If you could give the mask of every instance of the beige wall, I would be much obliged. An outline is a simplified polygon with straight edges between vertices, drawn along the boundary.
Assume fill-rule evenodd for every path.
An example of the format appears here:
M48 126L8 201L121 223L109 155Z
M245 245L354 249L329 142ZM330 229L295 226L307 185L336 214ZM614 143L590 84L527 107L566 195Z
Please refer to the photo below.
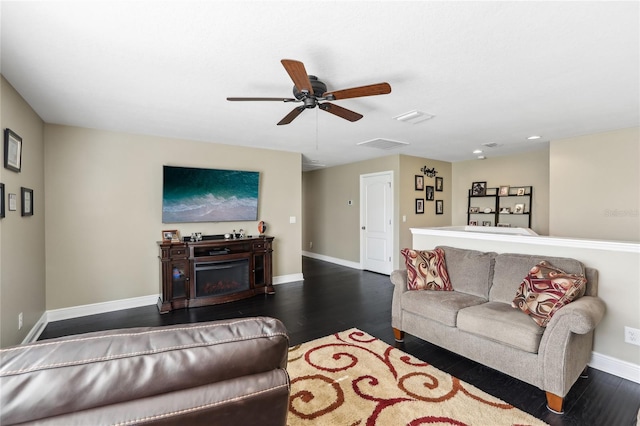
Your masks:
M505 185L514 186L533 186L532 230L541 235L549 235L549 148L545 146L538 150L516 155L502 157L488 158L484 160L473 160L453 163L453 207L452 224L456 226L467 225L468 191L474 181L486 181L488 187L497 187Z
M551 235L640 242L640 128L632 128L556 141L551 142L550 160L551 174L550 197L550 231Z
M303 191L304 195L302 249L308 252L356 263L360 263L360 175L370 173L386 171L394 171L394 183L397 178L398 162L398 156L389 156L381 158L306 172L303 173ZM397 197L394 201L394 207L397 206ZM396 188L393 192L398 196ZM396 247L394 241L394 253ZM348 205L350 199L352 204Z
M4 168L4 157L0 169L0 182L5 183L5 204L9 193L17 194L18 200L17 211L8 211L8 205L5 210L5 218L0 220L0 348L20 343L45 311L45 206L43 122L6 80L2 76L0 91L0 119L4 136L4 129L9 128L21 136L23 141L22 166L21 172L17 173ZM21 217L20 187L34 189L34 216ZM18 315L23 312L23 328L18 331Z
M303 218L303 250L311 253L360 264L360 199L359 188L361 175L392 170L394 176L394 230L393 267L398 268L400 248L411 246L411 236L410 227L421 226L445 226L450 224L451 183L451 163L402 155L394 155L386 157L322 169L303 173ZM425 214L415 214L415 198L425 198L425 192L415 192L414 175L423 173L419 170L425 165L436 168L439 176L444 178L444 192L435 192L435 198L444 200L444 215L435 215L435 202L425 202ZM435 178L425 178L425 185L435 185ZM348 200L352 200L353 204L349 207ZM406 215L406 223L402 220Z
M118 133L55 125L45 125L45 166L47 215L46 220L46 310L159 294L159 270L156 244L163 229L179 229L184 236L197 231L207 234L219 234L242 228L249 234L257 234L257 222L240 222L177 224L161 223L162 165L248 170L260 172L259 219L268 222L267 233L274 236L274 276L301 274L301 161L300 154L236 147L225 145ZM290 223L291 215L297 218L295 225Z

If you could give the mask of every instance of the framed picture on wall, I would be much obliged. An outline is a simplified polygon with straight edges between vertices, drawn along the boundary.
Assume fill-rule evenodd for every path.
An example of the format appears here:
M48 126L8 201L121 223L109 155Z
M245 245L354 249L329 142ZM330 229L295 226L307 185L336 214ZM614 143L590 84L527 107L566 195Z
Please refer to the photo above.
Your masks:
M5 216L5 187L3 183L0 183L0 218L4 218Z
M434 212L438 215L443 214L443 200L436 200L435 208L436 212Z
M22 138L10 129L6 128L5 130L4 145L4 167L10 170L17 172L21 171L22 140Z
M443 178L441 177L436 177L435 180L435 190L439 192L442 192L443 190Z
M14 193L9 193L8 196L8 210L11 211L16 211L17 209L17 195Z
M21 216L33 216L33 190L25 187L21 187Z
M420 190L420 191L424 189L424 176L420 175L415 175L415 190Z
M434 199L434 187L432 186L427 186L425 187L426 191L426 200L429 201L433 201Z
M415 213L418 214L423 214L424 212L424 199L423 199L420 198L415 200Z

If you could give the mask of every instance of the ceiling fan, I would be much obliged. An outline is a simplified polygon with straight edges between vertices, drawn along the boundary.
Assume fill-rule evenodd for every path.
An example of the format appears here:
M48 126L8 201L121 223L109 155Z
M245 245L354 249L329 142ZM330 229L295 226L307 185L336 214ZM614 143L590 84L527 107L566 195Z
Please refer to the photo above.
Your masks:
M227 101L269 101L292 102L302 102L302 105L296 107L277 124L282 125L289 124L306 109L311 109L316 107L349 121L354 122L362 118L361 114L328 102L337 100L385 94L391 93L391 87L387 82L328 92L326 85L315 76L307 74L304 64L296 60L284 59L280 61L294 83L293 92L294 98L243 97L227 97Z

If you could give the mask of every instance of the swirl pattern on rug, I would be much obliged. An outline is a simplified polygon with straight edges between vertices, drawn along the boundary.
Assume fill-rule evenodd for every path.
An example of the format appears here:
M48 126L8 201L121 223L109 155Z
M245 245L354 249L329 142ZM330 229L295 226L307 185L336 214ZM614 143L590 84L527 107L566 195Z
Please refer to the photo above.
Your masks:
M354 426L397 425L546 425L542 421L460 380L357 329L349 330L289 348L288 369L291 380L291 391L287 426L310 425L339 425Z

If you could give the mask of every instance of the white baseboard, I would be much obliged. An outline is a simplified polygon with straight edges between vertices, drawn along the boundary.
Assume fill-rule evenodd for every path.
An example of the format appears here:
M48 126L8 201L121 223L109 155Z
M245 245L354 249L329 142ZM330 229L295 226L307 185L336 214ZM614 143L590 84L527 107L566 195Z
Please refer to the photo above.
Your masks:
M151 305L156 305L160 294L153 294L151 295L138 297L104 302L50 310L46 312L47 316L47 322L56 321L80 317L132 308Z
M640 365L635 364L605 355L596 352L592 352L591 359L588 366L628 380L640 384Z
M360 263L332 257L315 253L303 251L302 254L304 256L328 262L355 269L361 270L363 269Z
M301 281L304 279L303 275L302 273L298 273L296 274L292 274L284 275L273 277L273 284L275 285L292 282Z

